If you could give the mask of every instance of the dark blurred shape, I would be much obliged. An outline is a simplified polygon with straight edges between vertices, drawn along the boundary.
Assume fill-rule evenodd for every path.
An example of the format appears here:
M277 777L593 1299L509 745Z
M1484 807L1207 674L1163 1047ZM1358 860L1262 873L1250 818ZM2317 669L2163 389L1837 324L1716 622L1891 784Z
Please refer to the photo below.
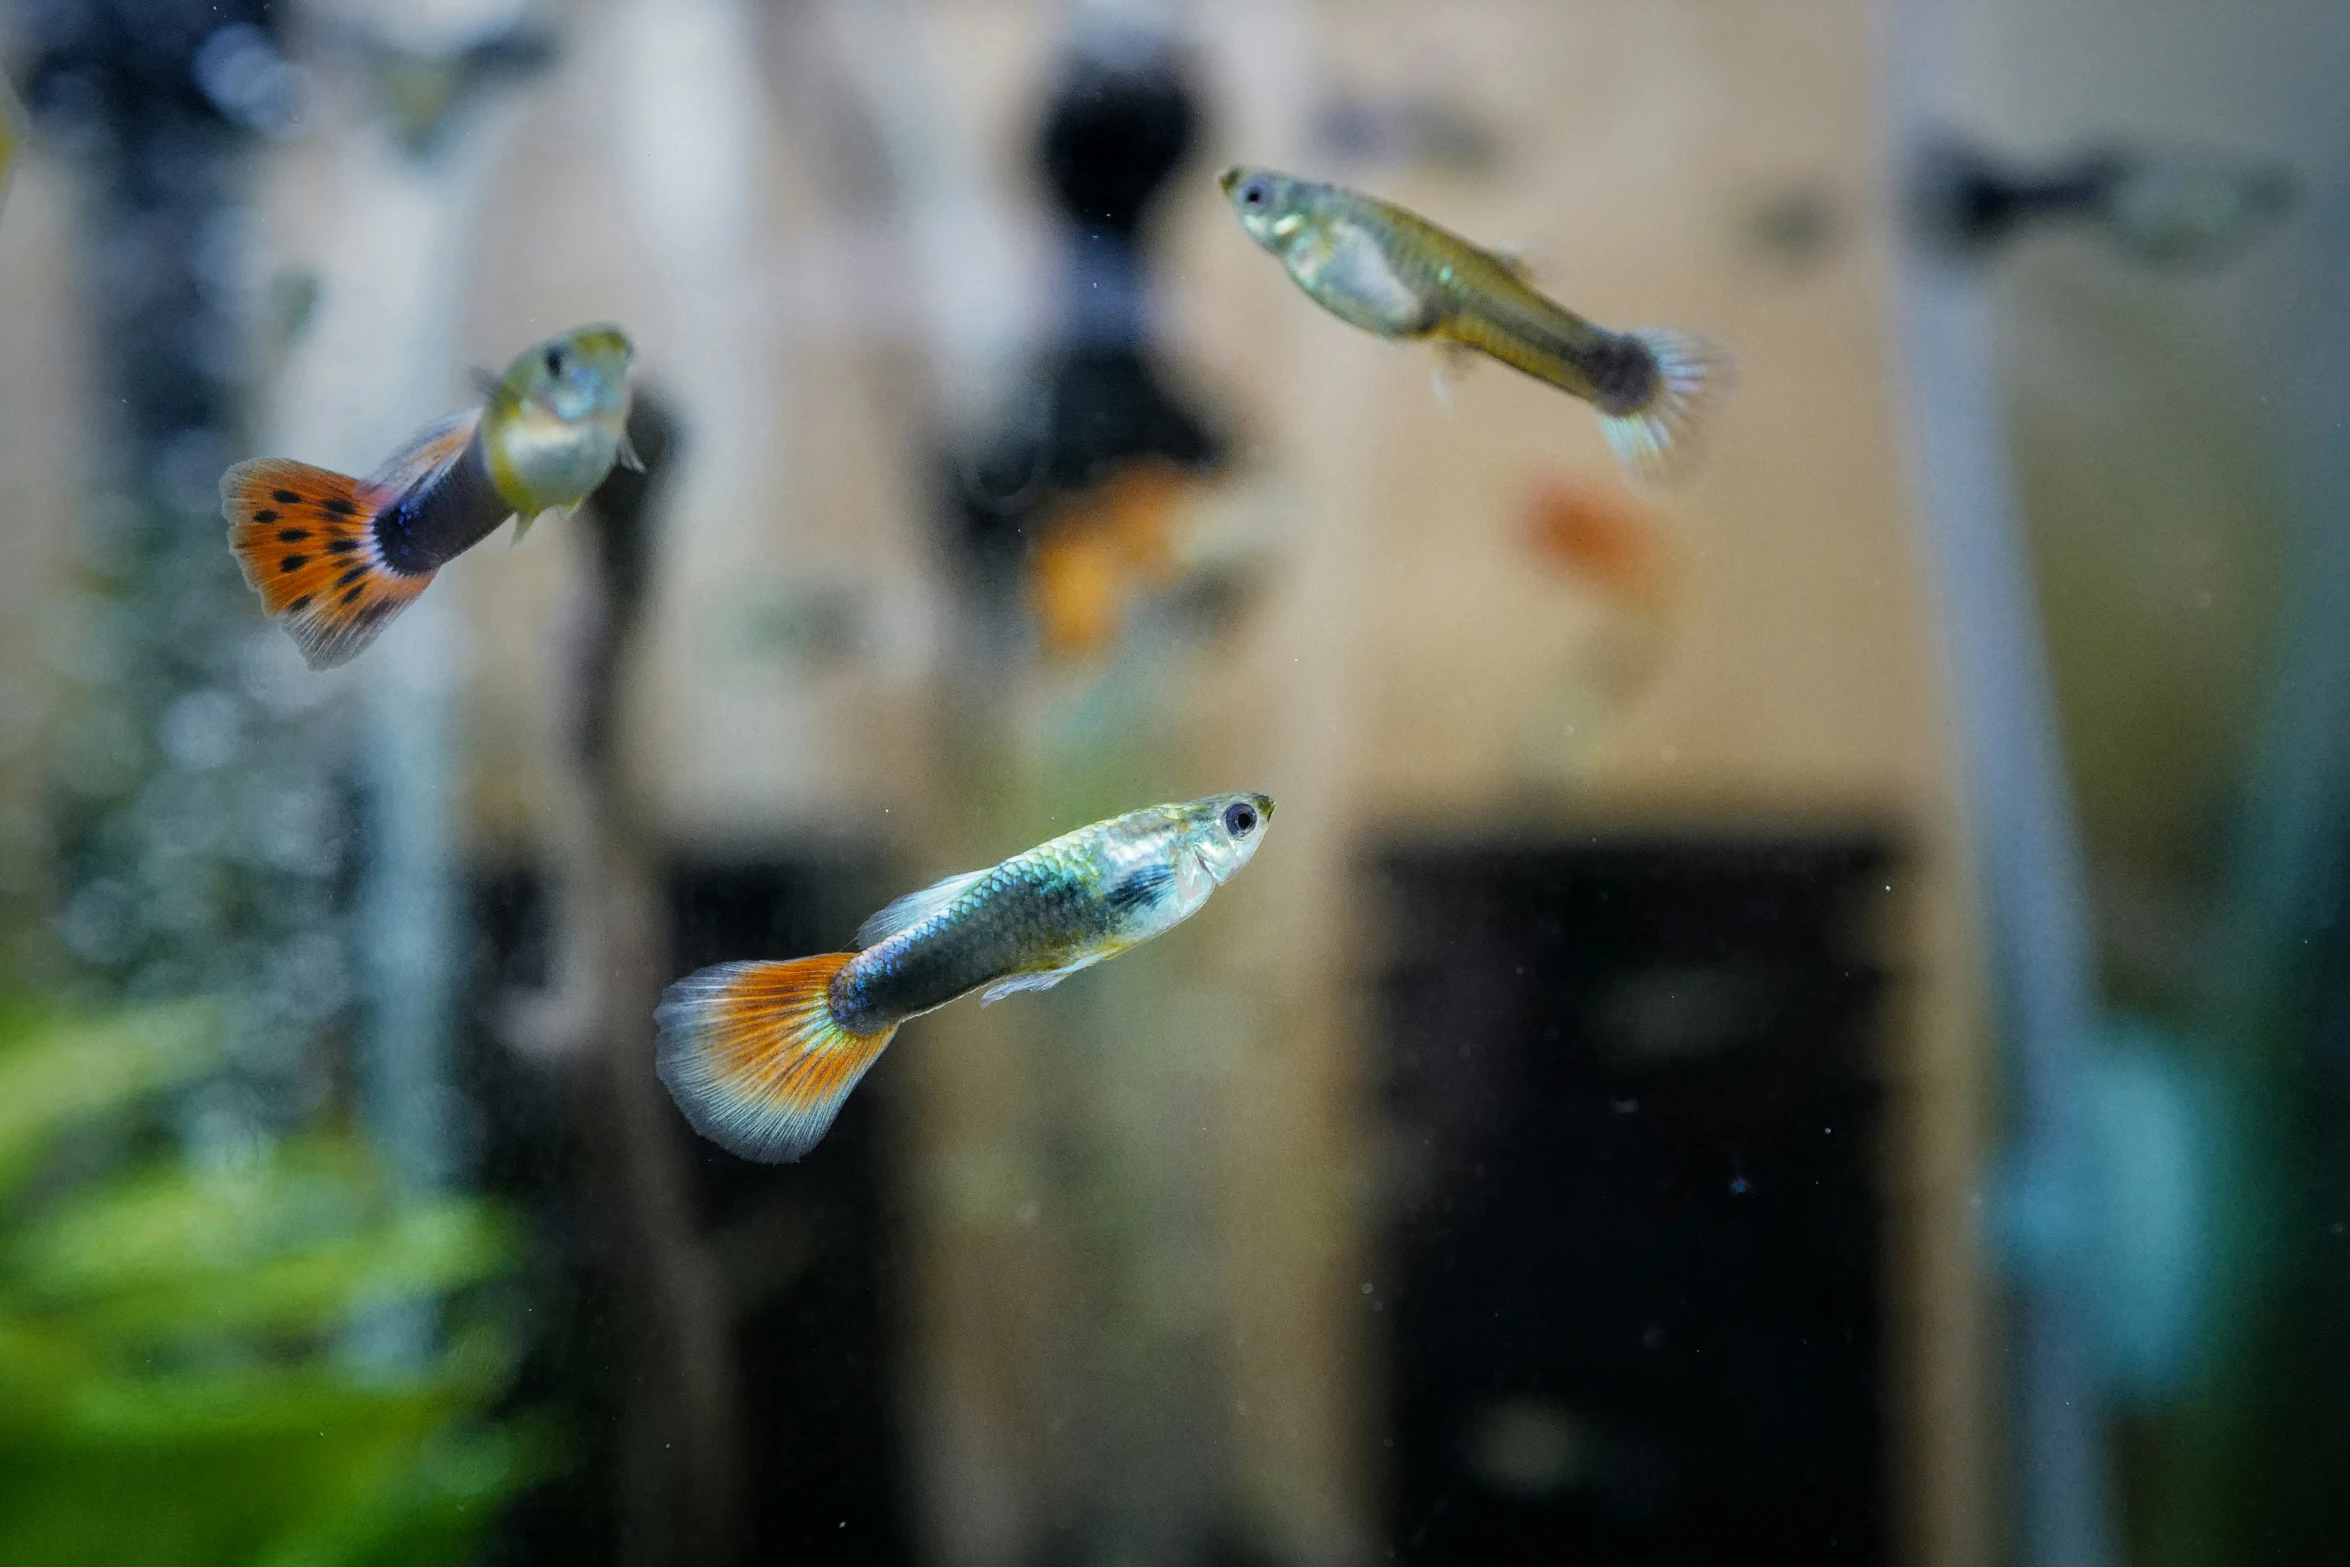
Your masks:
M559 56L557 36L542 23L521 18L451 47L423 51L347 23L331 25L328 37L359 60L367 76L378 111L384 116L394 140L413 156L427 159L445 147L496 89L535 78L550 68Z
M1746 214L1742 226L1743 236L1753 250L1791 271L1808 271L1830 258L1847 230L1846 216L1833 191L1818 183L1804 183L1787 187L1757 202Z
M1158 189L1189 152L1198 127L1195 103L1171 51L1154 49L1135 55L1073 52L1049 105L1039 138L1038 159L1068 215L1084 230L1133 240Z
M1333 161L1365 165L1420 166L1471 175L1489 174L1501 161L1502 136L1468 110L1434 97L1380 98L1365 94L1344 94L1331 99L1315 117L1313 136L1322 153Z
M601 771L613 764L614 716L620 661L638 623L658 538L659 503L675 469L679 439L677 422L660 395L640 387L634 395L627 425L628 438L643 464L639 471L617 464L586 500L579 513L591 542L595 582L574 649L576 703L571 739L586 764Z
M1195 97L1173 48L1121 34L1114 44L1073 51L1045 114L1038 142L1038 160L1069 221L1068 281L1060 344L1034 368L976 457L962 467L959 489L962 541L985 580L1004 592L1039 523L1071 494L1102 484L1123 466L1143 460L1198 475L1222 466L1225 445L1210 419L1173 387L1151 356L1142 232L1163 184L1189 153L1197 128Z
M4 206L11 177L24 132L13 89L4 77L0 77L0 206Z
M1923 155L1911 191L1913 221L1928 244L1963 254L1985 254L2028 229L2073 224L2092 226L2127 253L2152 264L2209 267L2231 258L2298 202L2299 185L2288 170L2255 160L2189 152L2102 148L2033 169L2007 165L1964 143L1946 140Z
M1885 1561L1882 1199L1878 1183L1880 946L1871 927L1896 861L1879 838L1857 836L1412 848L1378 860L1392 962L1384 981L1389 1110L1400 1131L1397 1214L1368 1292L1391 1332L1390 1415L1395 1467L1390 1542L1397 1560L1431 1563L1603 1561L1623 1567Z
M773 1559L885 1567L913 1560L897 1413L900 1406L898 1234L882 1169L884 1085L853 1098L824 1144L824 1157L786 1167L749 1164L692 1135L643 1067L646 1032L641 1015L627 1060L650 1091L645 1131L677 1169L683 1217L705 1261L737 1425L729 1434L741 1516L714 1546L702 1521L678 1513L694 1496L657 1477L691 1438L667 1358L676 1319L628 1211L639 1203L610 1115L583 1113L579 1087L543 1072L493 1040L477 1036L466 1087L487 1118L481 1180L529 1216L534 1231L533 1334L517 1397L560 1418L571 1465L506 1511L490 1560L609 1567L652 1561L722 1567L726 1561ZM655 870L666 975L754 953L828 949L890 891L873 856L669 861ZM563 966L554 938L560 921L539 875L511 869L477 883L483 1007Z

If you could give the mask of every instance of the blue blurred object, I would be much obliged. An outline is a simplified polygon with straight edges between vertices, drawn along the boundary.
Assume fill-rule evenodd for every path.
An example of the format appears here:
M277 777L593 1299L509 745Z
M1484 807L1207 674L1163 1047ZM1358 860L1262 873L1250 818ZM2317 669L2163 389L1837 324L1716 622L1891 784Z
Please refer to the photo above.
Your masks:
M2216 1084L2195 1070L2182 1043L2144 1020L2120 1020L2103 1025L2078 1054L2079 1156L2067 1170L2020 1143L1995 1173L1988 1239L2003 1270L2025 1289L2062 1289L2082 1302L2092 1365L2100 1388L2119 1404L2152 1409L2184 1396L2203 1360L2219 1285L2216 1228L2225 1177L2223 1109Z

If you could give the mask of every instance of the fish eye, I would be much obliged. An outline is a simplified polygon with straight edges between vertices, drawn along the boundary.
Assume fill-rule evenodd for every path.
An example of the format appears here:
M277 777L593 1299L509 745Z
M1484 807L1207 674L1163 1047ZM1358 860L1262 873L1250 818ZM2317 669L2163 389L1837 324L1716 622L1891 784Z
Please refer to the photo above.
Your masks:
M1223 822L1229 834L1235 838L1245 837L1258 825L1258 812L1249 802L1241 801L1230 804L1223 815Z
M562 376L564 365L564 356L560 346L550 346L544 351L544 363L549 376Z
M1251 179L1244 184L1240 193L1240 199L1243 205L1251 207L1263 207L1270 199L1269 185L1262 177Z

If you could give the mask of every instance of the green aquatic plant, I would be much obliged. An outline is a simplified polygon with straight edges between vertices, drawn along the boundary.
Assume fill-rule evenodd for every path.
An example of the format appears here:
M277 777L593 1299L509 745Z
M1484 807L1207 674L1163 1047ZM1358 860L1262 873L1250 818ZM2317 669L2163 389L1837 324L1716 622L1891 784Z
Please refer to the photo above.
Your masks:
M462 1561L503 1500L541 1468L547 1443L530 1425L485 1414L510 1381L514 1345L480 1297L514 1263L517 1239L497 1211L477 1199L399 1190L350 1133L236 1142L227 1152L194 1157L157 1129L156 1109L218 1068L220 1027L209 1008L186 1005L84 1019L0 1005L0 1563L148 1567ZM403 1314L436 1327L408 1337L429 1347L387 1356L368 1327Z

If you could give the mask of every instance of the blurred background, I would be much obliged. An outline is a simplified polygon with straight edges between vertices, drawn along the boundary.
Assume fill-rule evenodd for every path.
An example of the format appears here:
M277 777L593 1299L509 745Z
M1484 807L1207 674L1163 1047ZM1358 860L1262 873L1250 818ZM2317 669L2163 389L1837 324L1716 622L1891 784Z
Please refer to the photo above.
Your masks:
M2350 11L2286 2L1214 0L9 0L0 22L0 1520L7 1563L1505 1563L2330 1564L2350 1560L2350 812L2350 94ZM692 1136L651 1073L651 1007L695 966L832 949L887 898L1121 809L1243 787L1281 801L1266 852L1191 925L1057 990L909 1027L803 1165L751 1166ZM640 476L617 472L575 517L470 553L360 661L317 676L260 613L223 543L221 469L264 453L360 472L534 339L604 318L637 340ZM1735 350L1742 384L1688 483L1628 488L1585 409L1492 365L1436 394L1425 351L1384 345L1317 310L1237 231L1211 177L1234 160L1347 181L1527 258L1544 288L1603 323L1697 330Z

